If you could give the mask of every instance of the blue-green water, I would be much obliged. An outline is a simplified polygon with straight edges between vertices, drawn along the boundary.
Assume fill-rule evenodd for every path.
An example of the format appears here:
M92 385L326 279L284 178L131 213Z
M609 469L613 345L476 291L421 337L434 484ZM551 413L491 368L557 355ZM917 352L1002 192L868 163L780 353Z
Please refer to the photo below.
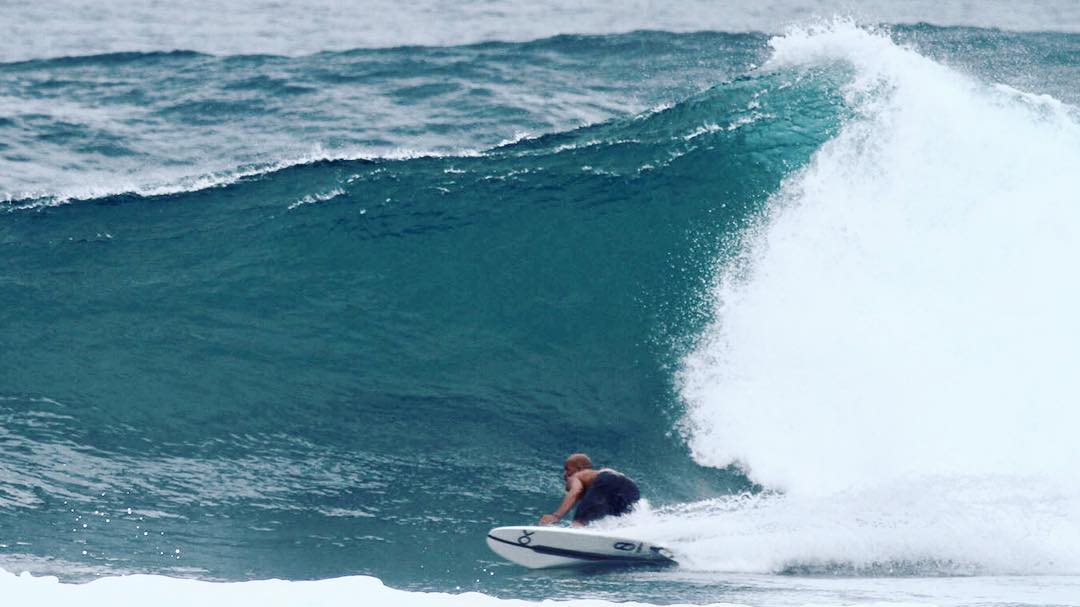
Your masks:
M650 31L451 46L410 46L286 55L217 55L185 50L43 57L0 64L0 327L0 567L78 581L137 572L228 581L275 577L294 581L368 574L405 590L474 590L503 597L595 597L649 601L720 601L761 581L729 581L722 571L770 575L1076 575L1075 476L1065 475L1056 511L1044 521L1061 545L1028 535L1013 561L962 543L957 553L880 538L851 553L819 537L731 563L734 541L718 552L689 547L695 566L683 571L580 576L525 574L491 555L481 540L491 525L531 522L558 504L564 454L582 450L636 478L657 516L670 523L705 507L716 526L777 507L781 514L749 524L806 534L793 520L821 520L815 506L772 505L773 491L825 485L797 467L781 475L751 449L728 458L702 424L732 424L711 416L709 367L746 351L735 340L719 355L708 350L725 300L713 285L779 207L846 180L812 180L853 124L883 129L875 97L902 127L908 89L953 100L913 64L883 61L874 86L851 89L868 73L863 56L882 47L936 76L939 69L991 96L997 84L1059 100L1055 110L1030 110L1070 138L1080 36L1064 33L1015 33L963 27L897 26L873 33L842 22L805 44L826 59L793 60L764 33ZM940 192L961 188L980 159L962 158L938 175ZM858 155L893 145L906 159L927 151L880 130ZM921 512L904 510L907 535L933 534L937 512ZM766 382L797 387L799 367L780 355ZM914 472L984 479L982 466L914 466ZM780 410L741 435L774 434L798 416ZM1018 150L1036 125L987 124L1013 134ZM946 132L936 139L950 158L967 140ZM943 120L985 111L973 105L942 110ZM829 457L795 450L778 454L791 462ZM823 351L805 354L848 367L855 362ZM1034 422L1059 423L1052 415L1032 404ZM818 419L847 415L816 402ZM873 508L854 506L865 517L893 520ZM694 544L681 529L666 541ZM1019 242L1041 240L1018 226ZM1033 439L1058 444L1035 427ZM1003 97L988 106L1027 103ZM857 537L862 522L842 528Z

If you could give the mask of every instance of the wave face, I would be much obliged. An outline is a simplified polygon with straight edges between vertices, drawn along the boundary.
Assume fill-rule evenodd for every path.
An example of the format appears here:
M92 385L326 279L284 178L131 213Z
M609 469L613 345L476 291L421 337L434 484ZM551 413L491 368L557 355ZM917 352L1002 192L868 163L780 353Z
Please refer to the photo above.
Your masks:
M421 588L472 583L494 559L477 539L494 524L538 518L559 498L561 457L582 448L635 474L656 500L684 500L747 489L744 476L695 466L673 428L679 412L670 369L679 362L675 345L708 318L695 304L721 239L760 207L790 169L805 163L839 124L840 98L828 79L797 82L782 74L747 75L658 109L463 155L323 160L238 176L225 185L155 195L133 192L67 202L51 196L10 201L3 216L5 349L0 362L7 457L0 505L11 513L9 535L34 540L14 550L34 571L76 578L120 570L183 573L223 579L272 576L291 579L374 573L389 583ZM672 63L691 59L707 44L723 43L731 67L765 50L754 36L642 34L623 39L562 39L495 49L512 69L519 53L580 53L599 48L650 45L691 49ZM129 69L126 63L218 61L184 55L86 58L93 69ZM485 53L484 48L416 53Z
M1080 150L1070 58L1076 36L921 26L872 31L840 21L779 36L713 33L562 36L532 42L342 51L303 57L217 56L188 52L95 55L0 64L0 75L26 111L0 121L5 143L1 188L0 358L0 568L77 581L139 573L239 582L256 578L319 579L310 597L352 585L390 596L379 582L414 591L474 590L501 597L755 603L781 585L770 605L926 599L896 576L1080 574L1076 448L1069 439L1075 300L1067 265L1075 247L1074 165ZM678 551L684 566L675 572L534 578L496 560L478 538L493 525L534 521L561 497L561 457L578 449L637 478L651 505L617 525ZM859 582L775 582L777 574L852 574ZM4 587L61 593L70 586L0 575ZM416 604L457 601L416 595Z

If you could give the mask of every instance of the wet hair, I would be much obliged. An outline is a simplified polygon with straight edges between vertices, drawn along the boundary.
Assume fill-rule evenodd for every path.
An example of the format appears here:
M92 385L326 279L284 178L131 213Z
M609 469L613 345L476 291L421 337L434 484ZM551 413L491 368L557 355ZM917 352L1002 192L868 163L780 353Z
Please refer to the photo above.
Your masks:
M567 458L565 464L570 465L580 470L585 469L591 469L593 466L590 458L585 453L574 453Z

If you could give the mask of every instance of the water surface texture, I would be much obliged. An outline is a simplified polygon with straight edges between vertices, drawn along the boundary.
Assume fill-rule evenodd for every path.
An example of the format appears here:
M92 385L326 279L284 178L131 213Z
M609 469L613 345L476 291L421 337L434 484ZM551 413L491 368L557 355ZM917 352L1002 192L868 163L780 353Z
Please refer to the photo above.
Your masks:
M1079 18L1074 3L980 5L765 3L754 9L701 5L584 8L578 17L511 2L364 6L243 4L253 17L140 3L60 4L66 11L3 5L17 34L0 44L0 588L27 603L116 604L147 591L191 603L330 604L497 605L501 599L764 605L907 603L942 605L1080 605L1080 447L1075 439L1080 292L1073 265L1080 254ZM561 458L580 449L637 479L648 502L631 516L603 525L668 547L680 557L674 569L534 573L498 560L482 542L492 525L532 523L561 499ZM227 583L179 585L177 578Z

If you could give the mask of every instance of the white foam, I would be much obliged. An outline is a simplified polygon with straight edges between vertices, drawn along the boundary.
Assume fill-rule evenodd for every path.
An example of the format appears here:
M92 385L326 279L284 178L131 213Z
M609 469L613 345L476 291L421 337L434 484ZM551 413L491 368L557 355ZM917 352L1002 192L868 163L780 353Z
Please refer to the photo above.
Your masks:
M721 267L714 291L715 319L683 364L678 380L687 406L686 431L695 459L710 466L741 465L754 481L786 493L737 515L750 531L736 552L747 557L746 570L771 570L801 561L946 560L983 571L1080 573L1080 444L1073 435L1080 424L1080 377L1074 369L1080 358L1080 289L1073 266L1080 255L1080 125L1074 109L1052 99L983 84L897 45L886 36L840 21L776 37L767 70L844 65L855 72L843 94L855 117L813 157L808 167L785 181L760 224L745 235L740 254ZM705 516L703 537L735 531L730 515ZM702 558L715 554L702 544Z
M8 605L78 605L82 607L141 607L150 604L160 607L189 607L193 605L204 607L231 607L237 605L258 605L262 607L291 607L299 605L314 607L347 605L429 607L523 607L533 605L572 607L600 607L608 605L631 607L647 605L639 602L624 602L614 603L602 600L532 601L499 598L475 592L455 594L431 592L412 592L388 588L377 577L355 576L313 581L266 580L232 583L217 583L152 575L135 575L100 578L85 584L60 583L55 577L34 577L28 574L16 575L0 570L0 593Z
M345 194L344 190L340 188L335 188L330 191L307 195L287 207L287 210L292 210L303 205L316 204L334 199Z
M171 606L231 607L236 605L328 607L332 606L457 607L645 607L649 603L592 599L542 600L501 599L478 592L450 593L404 591L387 587L378 579L367 575L308 581L265 580L231 583L217 583L152 575L106 576L85 584L59 583L56 578L9 574L0 568L0 590L6 604L54 606L75 605L82 607ZM735 601L707 605L767 605L776 607L827 606L969 606L975 604L1064 605L1073 603L1080 586L1075 578L1007 578L869 579L821 577L811 578L736 575L725 575L717 589ZM715 579L683 576L685 583L714 584ZM633 586L628 586L627 595L633 595Z

